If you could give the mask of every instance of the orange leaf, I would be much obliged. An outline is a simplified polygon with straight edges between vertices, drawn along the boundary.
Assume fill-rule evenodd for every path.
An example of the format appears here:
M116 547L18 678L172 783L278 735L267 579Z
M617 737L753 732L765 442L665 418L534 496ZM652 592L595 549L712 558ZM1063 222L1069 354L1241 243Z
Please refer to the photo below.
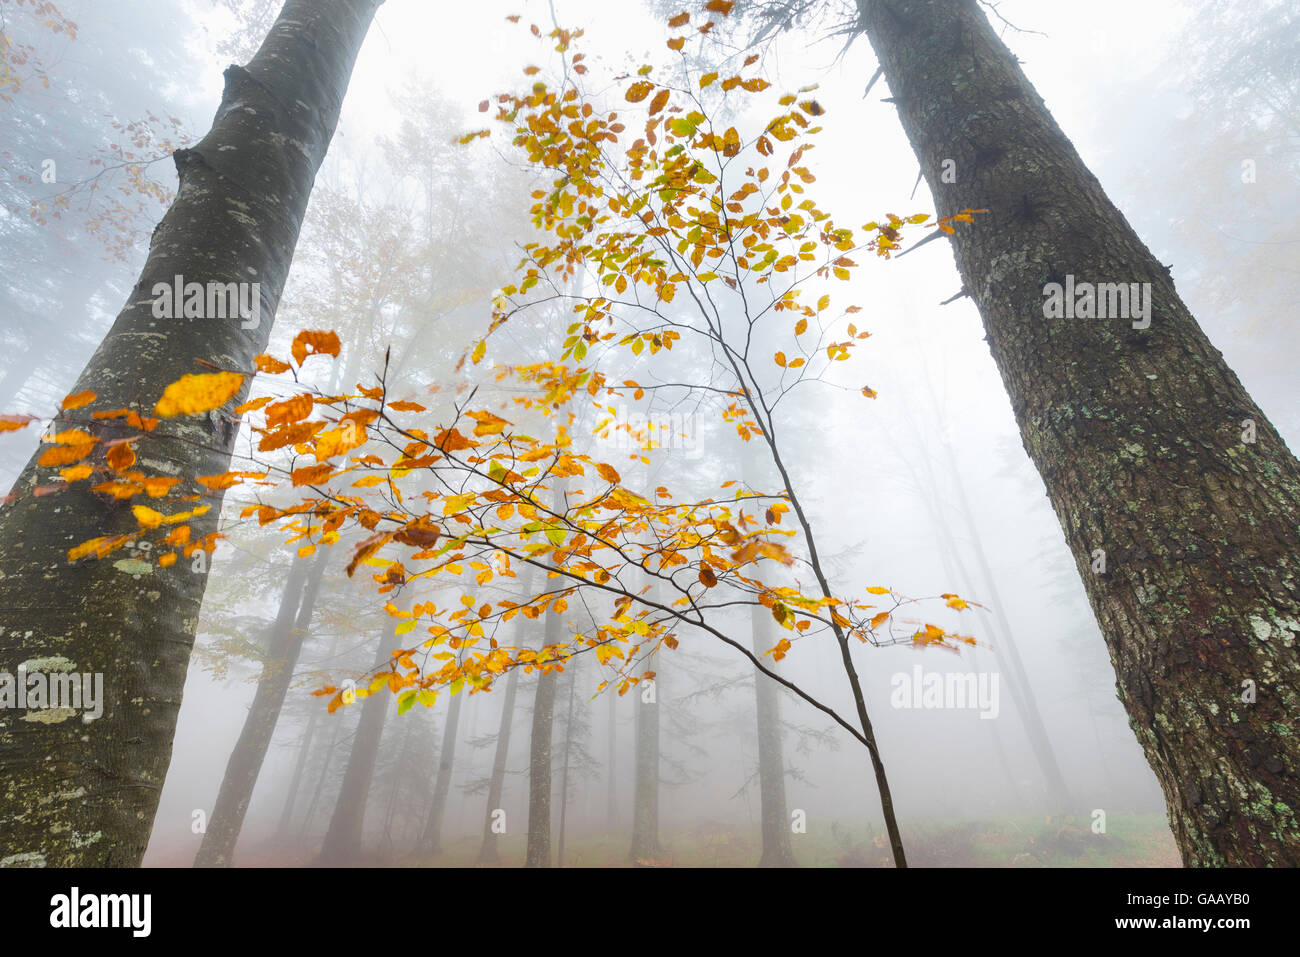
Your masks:
M617 484L622 480L619 474L612 466L602 463L596 465L596 470L601 477L612 484Z
M305 485L313 484L321 482L328 478L333 471L333 467L327 464L308 466L294 470L291 474L292 483L295 487Z
M48 450L38 458L38 465L49 467L54 467L72 464L84 458L94 450L95 441L72 445L62 445Z
M304 330L297 334L292 343L291 352L298 365L302 365L308 355L325 354L338 357L341 346L340 340L334 331Z
M308 394L298 394L289 399L273 403L266 408L266 421L268 427L275 427L300 421L308 416L314 407L312 396Z
M625 97L628 102L640 102L646 98L655 87L655 84L649 81L642 80L631 85L625 93Z
M129 444L124 443L113 446L107 453L107 462L116 471L124 471L132 466L136 460L136 455Z
M6 414L0 416L0 432L15 431L23 428L32 422L37 420L37 417L32 415L12 415Z
M61 406L62 410L73 410L87 405L95 400L96 394L92 391L85 391L68 395L63 400Z
M255 363L258 370L265 373L276 374L289 370L292 367L287 363L283 361L264 353L259 355L255 359Z

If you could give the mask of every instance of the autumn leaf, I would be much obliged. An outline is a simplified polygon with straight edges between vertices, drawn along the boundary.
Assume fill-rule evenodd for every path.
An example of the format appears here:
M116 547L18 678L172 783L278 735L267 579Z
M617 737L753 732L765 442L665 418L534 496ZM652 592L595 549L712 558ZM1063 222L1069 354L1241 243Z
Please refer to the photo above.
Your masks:
M632 84L625 93L626 101L635 103L643 101L655 87L654 83L642 80Z
M238 393L244 381L244 375L230 372L219 372L207 374L189 374L168 385L154 409L155 414L165 418L204 413L221 406Z
M85 391L68 395L63 400L60 407L65 411L74 410L89 404L96 399L96 394L92 391Z
M294 487L315 484L325 481L333 471L333 467L327 463L322 465L308 466L294 470L291 474L291 480Z
M129 443L121 443L110 448L107 454L107 461L110 467L119 472L129 469L136 462L136 456Z
M276 374L288 371L291 367L289 364L264 353L257 356L254 361L257 369L262 372L270 374Z
M612 466L602 463L596 465L596 469L599 475L608 482L612 484L617 484L622 480L619 474Z
M32 422L38 420L38 417L33 415L17 415L5 414L0 416L0 432L16 431L25 427Z
M341 343L336 333L332 331L316 331L304 330L295 335L290 352L300 368L308 355L328 355L337 357L340 351Z
M140 505L132 506L132 512L139 523L142 527L151 529L156 528L163 523L164 515L146 506Z
M266 409L266 422L268 427L275 427L300 421L310 414L314 406L313 397L308 394L298 394L289 399L273 403Z

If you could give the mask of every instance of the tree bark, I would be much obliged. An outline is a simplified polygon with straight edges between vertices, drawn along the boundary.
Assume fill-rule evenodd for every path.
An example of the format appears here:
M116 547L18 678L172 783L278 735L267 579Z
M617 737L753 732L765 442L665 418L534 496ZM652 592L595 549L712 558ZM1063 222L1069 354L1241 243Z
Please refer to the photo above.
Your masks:
M227 867L231 865L238 837L307 634L322 581L326 556L322 554L309 564L306 559L296 558L290 570L277 619L273 626L270 651L241 734L230 756L208 826L195 861L195 867Z
M658 810L660 755L660 729L659 680L657 675L651 684L643 682L635 686L636 702L635 730L636 734L635 777L633 803L632 838L628 859L635 863L644 860L653 860L662 850L659 841L659 815Z
M357 863L361 854L365 809L388 710L393 706L394 697L386 691L381 690L365 698L335 807L322 847L319 863L326 866L338 866ZM381 643L376 655L375 667L379 668L391 661L391 653L401 646L400 638L393 630L387 619L383 626L388 633Z
M1106 641L1132 725L1163 789L1174 836L1187 865L1300 865L1300 736L1292 731L1300 700L1300 465L1177 296L1170 273L1148 250L1084 164L974 0L858 0L861 18L942 217L970 207L989 209L950 238L964 286L978 307L1028 453L1043 478ZM1046 283L1065 284L1069 275L1079 282L1149 283L1154 306L1146 329L1128 319L1045 319ZM1105 572L1092 571L1097 549L1104 550Z
M207 563L178 562L169 568L93 559L69 566L67 549L92 537L133 532L138 526L129 508L114 508L80 484L51 500L32 497L34 486L50 483L52 471L37 466L35 455L14 486L19 496L0 512L0 661L104 675L104 712L97 721L37 719L10 709L0 720L0 865L138 866L147 843L171 752L173 734L207 577ZM177 151L178 197L154 232L147 261L127 304L72 389L95 391L98 400L81 414L153 403L163 385L204 361L224 369L248 371L265 348L315 176L332 136L356 55L375 10L377 0L289 0L248 68L229 67L223 97L211 131L193 148ZM208 417L167 419L143 442L144 462L155 474L187 476L225 472L237 429ZM189 281L260 282L262 317L257 328L245 330L239 320L154 319L152 288L178 275ZM196 540L216 531L223 495L207 497L211 510L190 523ZM106 420L85 427L104 440L121 434L120 420Z
M762 845L759 867L785 868L798 866L792 850L790 823L787 810L784 761L780 713L779 686L760 672L754 671L755 690ZM777 643L769 635L770 612L762 606L752 608L752 645L754 653L761 660L766 651Z
M498 835L493 829L494 813L500 809L517 695L518 669L513 667L507 676L506 685L488 792L482 845L478 857L478 864L499 864Z
M551 824L552 758L552 742L557 672L553 669L539 674L533 710L530 747L528 836L525 867L551 867L550 832ZM559 641L561 618L553 610L548 613L546 628L546 644L554 644Z
M575 691L578 659L574 659L567 668L568 676L568 695L565 725L565 737L560 784L560 811L556 866L561 868L564 866L567 829L567 818L570 762L573 742L573 726Z
M426 856L435 857L441 850L441 828L454 766L455 750L461 709L466 691L450 698L448 711L440 753L432 805L421 840L422 851Z

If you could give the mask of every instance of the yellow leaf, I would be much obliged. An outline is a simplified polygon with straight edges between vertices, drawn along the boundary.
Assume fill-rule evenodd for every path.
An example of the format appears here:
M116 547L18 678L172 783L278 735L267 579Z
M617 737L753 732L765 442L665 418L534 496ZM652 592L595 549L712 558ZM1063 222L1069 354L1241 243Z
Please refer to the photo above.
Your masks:
M140 505L132 506L132 511L140 525L146 528L156 528L163 523L164 515L146 506Z
M245 377L240 374L225 371L212 374L189 374L168 385L154 410L157 415L166 418L204 413L221 406L238 393Z

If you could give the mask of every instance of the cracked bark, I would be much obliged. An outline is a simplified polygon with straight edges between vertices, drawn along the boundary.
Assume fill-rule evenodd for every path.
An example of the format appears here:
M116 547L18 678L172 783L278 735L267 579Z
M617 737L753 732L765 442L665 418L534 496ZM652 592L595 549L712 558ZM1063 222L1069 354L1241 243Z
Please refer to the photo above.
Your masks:
M861 22L881 65L941 217L968 207L989 209L951 237L957 267L978 308L1027 451L1044 480L1107 644L1131 724L1164 791L1172 831L1187 865L1300 865L1300 736L1297 732L1300 616L1300 465L1178 297L1168 270L1151 254L1090 172L973 0L859 0ZM1151 283L1153 304L1149 329L1136 329L1128 319L1044 319L1044 286L1071 273L1080 282ZM1095 549L1105 550L1105 574L1091 571ZM943 182L944 160L955 161L956 182ZM1255 424L1255 442L1243 442L1244 421ZM1253 682L1255 701L1244 701L1243 682Z
M137 526L129 508L112 508L80 486L43 500L30 495L35 485L51 483L52 471L38 467L34 455L14 486L18 497L0 511L0 668L34 660L104 675L105 713L95 722L41 720L9 709L0 716L0 865L137 866L146 848L170 756L175 725L207 577L207 565L181 561L167 569L106 560L67 564L67 549L91 537L132 532ZM101 409L153 406L163 384L198 368L196 358L225 369L252 370L254 356L264 351L315 176L332 137L355 58L378 3L374 0L289 0L248 68L231 66L212 129L196 146L174 154L180 178L176 199L154 232L145 266L123 310L71 391L92 390L99 398L79 416ZM142 466L154 474L178 476L225 472L236 429L209 430L206 416L164 421L140 448ZM238 320L158 319L152 315L152 288L180 274L192 282L260 282L261 323L245 330ZM222 497L219 492L204 498L212 510L191 523L196 540L216 531ZM103 440L122 434L114 421L89 426Z

